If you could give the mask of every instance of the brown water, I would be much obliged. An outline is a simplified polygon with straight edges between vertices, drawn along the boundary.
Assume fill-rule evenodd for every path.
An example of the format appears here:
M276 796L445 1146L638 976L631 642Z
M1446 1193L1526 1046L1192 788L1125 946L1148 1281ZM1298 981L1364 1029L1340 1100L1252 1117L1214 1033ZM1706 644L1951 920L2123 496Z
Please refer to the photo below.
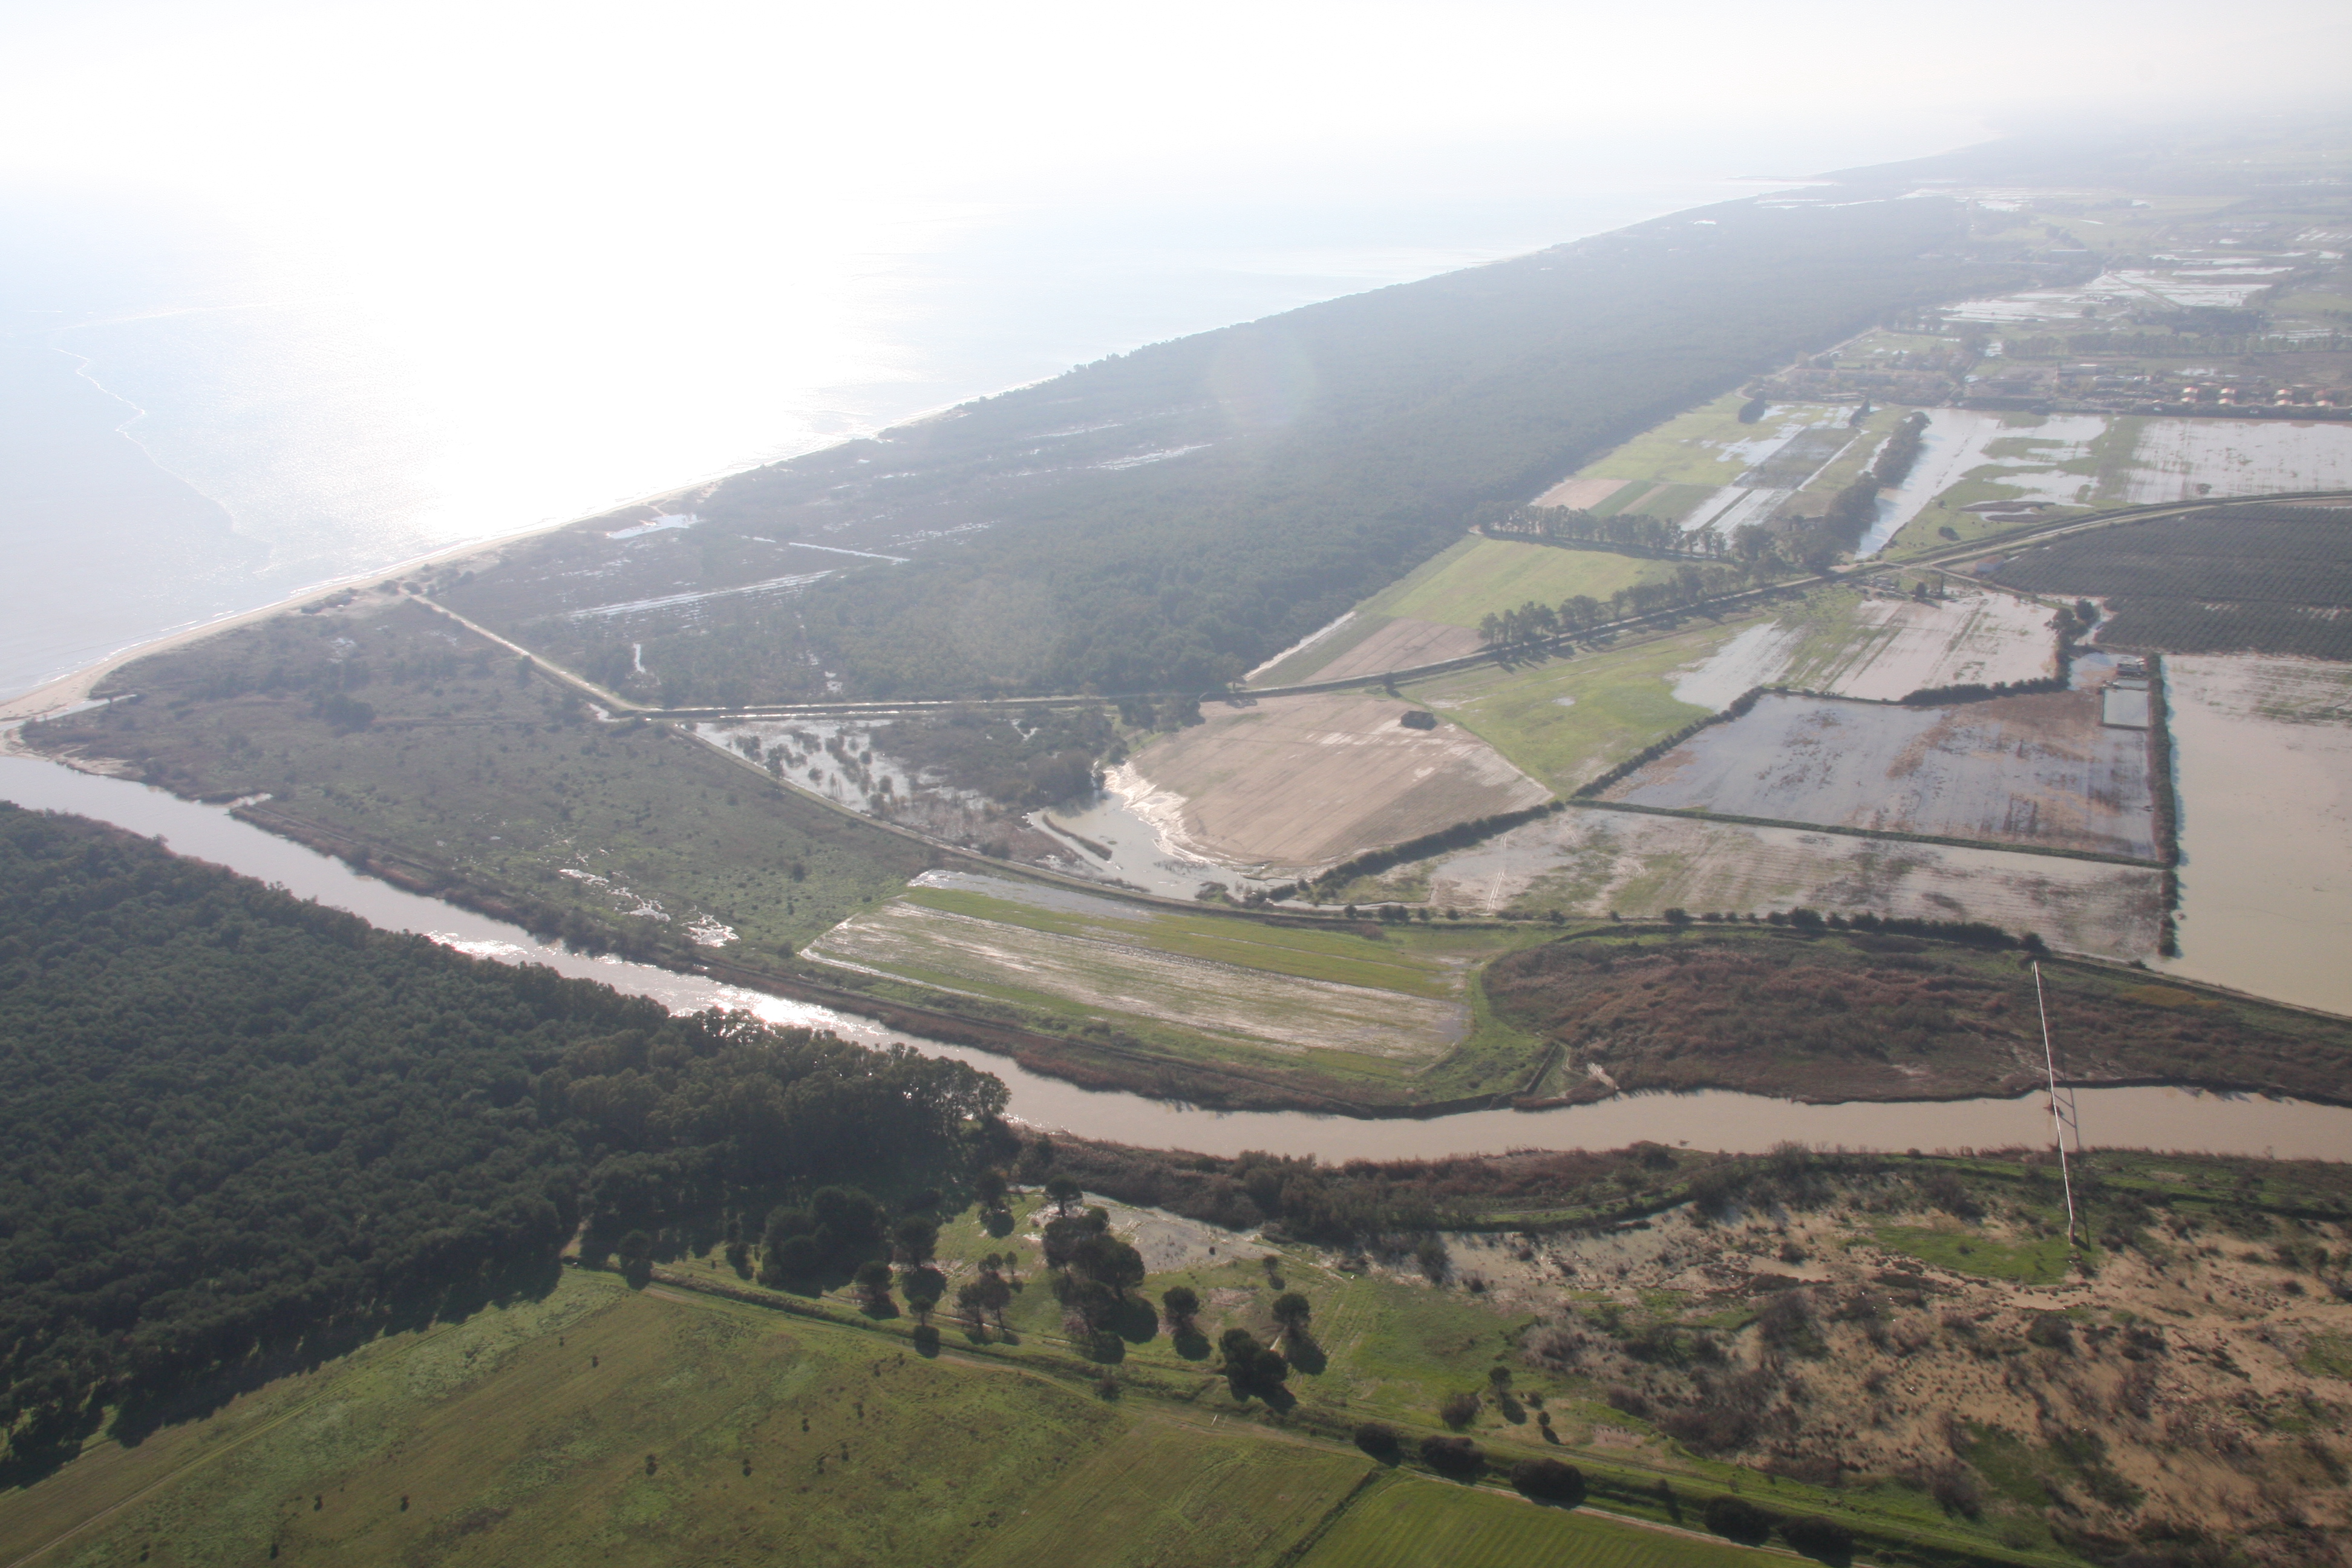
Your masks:
M1724 1151L1759 1152L1790 1140L1817 1146L1877 1150L1988 1148L2046 1142L2051 1123L2042 1097L1929 1104L1805 1104L1721 1091L1627 1097L1596 1105L1529 1113L1498 1110L1419 1121L1367 1121L1291 1112L1220 1112L1122 1093L1092 1091L1028 1072L1002 1058L896 1034L827 1009L614 959L584 957L541 943L522 930L359 876L341 863L205 806L127 781L93 777L25 756L0 756L0 797L28 807L72 812L162 839L177 852L221 865L359 915L382 928L428 934L460 950L506 962L539 963L684 1010L743 1006L775 1023L829 1028L868 1044L900 1039L928 1052L968 1061L1005 1079L1016 1119L1090 1137L1227 1155L1252 1149L1324 1159L1430 1157L1531 1148L1616 1147L1638 1140ZM2352 1109L2154 1088L2080 1090L2079 1110L2087 1142L2097 1145L2326 1159L2352 1159Z

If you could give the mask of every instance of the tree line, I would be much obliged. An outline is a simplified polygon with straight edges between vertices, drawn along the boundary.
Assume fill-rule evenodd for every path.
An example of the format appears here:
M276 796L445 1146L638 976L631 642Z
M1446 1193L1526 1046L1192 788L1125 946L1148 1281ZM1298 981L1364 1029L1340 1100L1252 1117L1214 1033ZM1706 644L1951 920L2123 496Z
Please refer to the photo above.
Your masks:
M1488 648L1507 649L1532 647L1601 626L1667 610L1695 606L1773 581L1778 573L1748 567L1705 566L1685 563L1678 565L1670 578L1630 584L1614 592L1606 602L1580 594L1553 605L1535 601L1482 616L1477 629Z
M589 1253L648 1253L662 1231L768 1211L779 1197L840 1176L954 1179L969 1162L970 1136L1003 1109L1003 1082L963 1065L715 1013L683 1018L597 984L467 958L422 937L393 933L106 827L0 805L0 1469L24 1477L69 1456L110 1411L127 1425L194 1378L240 1364L259 1352L503 1289L548 1264L578 1230Z

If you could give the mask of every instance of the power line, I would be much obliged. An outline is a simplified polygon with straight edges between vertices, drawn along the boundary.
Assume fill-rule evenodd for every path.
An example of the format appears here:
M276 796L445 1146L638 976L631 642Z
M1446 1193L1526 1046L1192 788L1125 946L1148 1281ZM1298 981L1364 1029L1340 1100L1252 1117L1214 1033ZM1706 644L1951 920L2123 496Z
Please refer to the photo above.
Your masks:
M2068 1219L2069 1247L2078 1245L2076 1212L2072 1188L2065 1135L2070 1121L2075 1125L2076 1152L2080 1152L2081 1145L2078 1120L2072 1114L2073 1098L2071 1088L2067 1090L2063 1107L2054 1066L2054 1056L2039 962L2033 961L2037 1004L2044 1046L2053 1131L2061 1165Z

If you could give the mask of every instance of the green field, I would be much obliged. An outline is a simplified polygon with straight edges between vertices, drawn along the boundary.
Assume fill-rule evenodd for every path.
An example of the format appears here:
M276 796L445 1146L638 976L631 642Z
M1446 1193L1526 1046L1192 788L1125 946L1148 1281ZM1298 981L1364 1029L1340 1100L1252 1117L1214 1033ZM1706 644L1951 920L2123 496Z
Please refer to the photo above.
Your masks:
M828 1562L954 1562L1129 1424L1118 1411L1070 1386L922 1361L896 1342L803 1325L760 1310L626 1291L612 1276L568 1274L547 1299L382 1342L313 1373L283 1381L137 1448L105 1447L0 1504L0 1554L12 1561L103 1508L121 1503L46 1560L59 1564L308 1562L343 1564L568 1561L659 1563L756 1561L787 1551Z
M1813 405L1775 405L1754 425L1740 424L1737 413L1748 399L1735 392L1678 416L1627 441L1578 471L1574 478L1614 478L1658 484L1721 487L1734 483L1752 464L1730 448L1783 435L1819 414ZM1629 509L1638 505L1635 497L1622 502Z
M1513 668L1488 668L1414 685L1411 693L1486 740L1519 768L1564 795L1620 760L1712 710L1675 699L1671 687L1676 672L1701 662L1754 621L1754 616L1720 623L1702 622L1667 636L1620 647Z
M1221 1439L1190 1428L1157 1423L1137 1426L1024 1509L1022 1515L970 1560L974 1568L1029 1568L1046 1561L1118 1568L1171 1568L1176 1564L1249 1564L1276 1561L1299 1537L1344 1502L1373 1468L1368 1460L1313 1447Z
M1605 602L1617 591L1639 583L1672 577L1674 563L1603 551L1571 549L1514 541L1475 539L1455 546L1425 566L1365 604L1360 614L1475 627L1483 616L1533 601L1554 605L1580 594Z
M1054 1032L1116 1030L1121 1049L1146 1048L1181 1061L1229 1060L1334 1080L1326 1088L1345 1094L1433 1099L1508 1086L1526 1072L1534 1040L1486 1016L1475 977L1488 959L1543 939L1544 931L1420 924L1337 930L1281 927L1233 917L1181 914L989 877L937 874L885 907L845 922L808 948L804 958L846 970L850 984L879 979L1010 1008L1007 1017Z
M1739 1568L1789 1559L1715 1541L1641 1529L1584 1512L1545 1507L1494 1491L1415 1477L1401 1477L1350 1508L1301 1561L1305 1568L1525 1568L1531 1564L1559 1563L1580 1568Z
M2070 1253L2061 1214L2055 1218L2059 1234L2028 1241L2006 1242L1990 1237L1975 1228L1879 1227L1874 1234L1878 1245L1954 1272L2030 1284L2053 1284L2069 1277Z

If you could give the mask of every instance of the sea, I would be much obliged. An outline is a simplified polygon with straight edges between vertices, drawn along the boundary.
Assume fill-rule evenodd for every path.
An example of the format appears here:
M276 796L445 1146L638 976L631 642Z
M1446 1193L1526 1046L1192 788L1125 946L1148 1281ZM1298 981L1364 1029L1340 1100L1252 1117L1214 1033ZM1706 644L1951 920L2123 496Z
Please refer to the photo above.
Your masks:
M259 221L137 191L0 190L0 531L7 613L0 618L0 698L17 693L151 638L457 545L529 531L817 447L1144 344L1507 257L1713 200L1756 193L1710 151L1629 175L1598 169L1509 194L1149 203L1102 197L1024 204L897 203L792 215L751 241L684 218L539 246L453 227L373 255L306 237L296 213Z

